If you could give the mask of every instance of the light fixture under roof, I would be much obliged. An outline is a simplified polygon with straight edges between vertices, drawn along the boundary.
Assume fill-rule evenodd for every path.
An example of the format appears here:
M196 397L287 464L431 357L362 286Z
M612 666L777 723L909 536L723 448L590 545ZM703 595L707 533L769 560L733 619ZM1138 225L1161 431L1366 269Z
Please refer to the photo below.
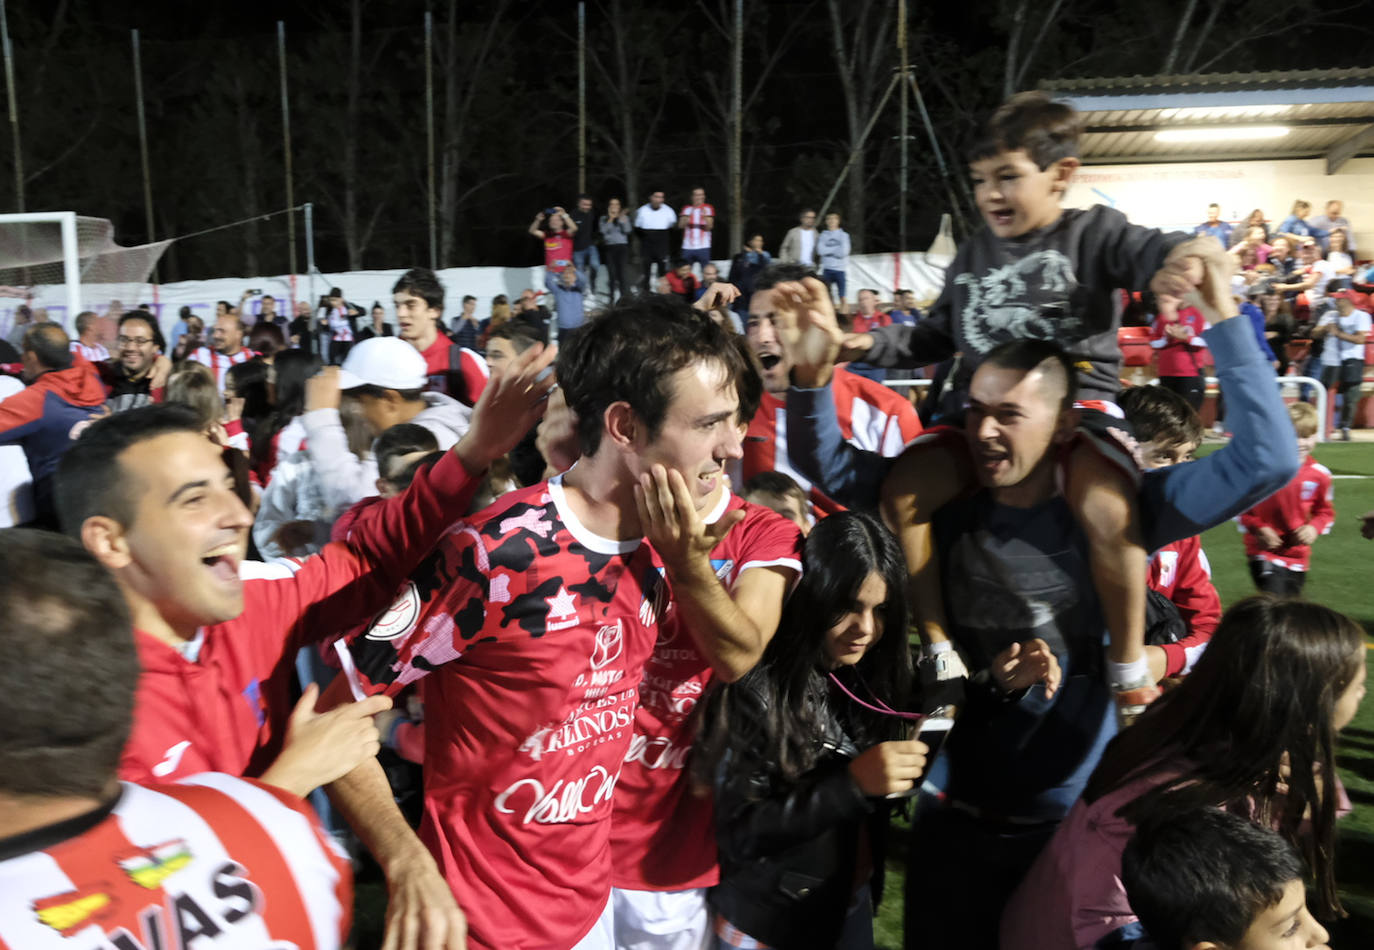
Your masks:
M1222 141L1268 139L1279 138L1289 133L1290 129L1285 126L1230 126L1226 127L1164 129L1155 134L1156 141L1168 143L1208 143Z

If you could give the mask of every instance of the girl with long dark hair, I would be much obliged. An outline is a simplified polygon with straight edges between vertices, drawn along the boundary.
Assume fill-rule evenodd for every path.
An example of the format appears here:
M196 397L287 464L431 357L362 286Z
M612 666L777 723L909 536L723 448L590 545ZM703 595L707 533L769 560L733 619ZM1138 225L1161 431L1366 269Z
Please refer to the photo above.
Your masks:
M1317 915L1341 914L1334 875L1334 829L1339 791L1335 783L1335 735L1352 720L1365 691L1365 648L1362 628L1347 617L1314 603L1261 596L1239 602L1225 614L1206 651L1184 683L1152 705L1108 746L1085 791L1028 874L1003 914L1001 946L1005 949L1095 947L1102 938L1128 937L1137 925L1121 884L1121 855L1137 824L1147 815L1165 815L1202 807L1219 807L1278 831L1301 851L1314 875Z
M299 450L304 442L305 432L303 424L298 421L304 411L307 381L318 371L322 363L319 357L303 349L288 349L277 354L274 361L275 377L275 403L272 413L261 420L253 431L250 447L250 464L261 485L266 486L279 456L289 455Z
M916 717L898 711L909 705L913 667L906 638L905 567L897 541L874 516L858 512L845 512L822 520L806 539L803 576L759 665L739 682L719 688L707 702L697 766L714 783L721 880L709 898L717 917L717 947L766 946L776 948L872 947L872 895L880 889L887 814L884 795L909 791L925 767L925 745L906 738Z

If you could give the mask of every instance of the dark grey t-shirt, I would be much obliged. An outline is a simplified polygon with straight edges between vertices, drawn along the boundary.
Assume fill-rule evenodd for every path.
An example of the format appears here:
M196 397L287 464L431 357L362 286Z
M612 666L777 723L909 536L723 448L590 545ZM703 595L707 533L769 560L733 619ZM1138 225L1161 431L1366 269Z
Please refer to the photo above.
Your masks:
M984 227L961 246L947 273L944 290L924 320L914 327L895 325L874 330L875 344L864 361L884 368L929 365L961 351L972 369L995 345L1016 338L1052 339L1072 355L1080 369L1079 399L1114 399L1119 387L1120 349L1116 336L1120 318L1112 295L1117 289L1144 290L1173 247L1191 236L1181 232L1166 233L1131 224L1121 212L1101 205L1085 210L1069 209L1053 224L1014 239L999 239Z

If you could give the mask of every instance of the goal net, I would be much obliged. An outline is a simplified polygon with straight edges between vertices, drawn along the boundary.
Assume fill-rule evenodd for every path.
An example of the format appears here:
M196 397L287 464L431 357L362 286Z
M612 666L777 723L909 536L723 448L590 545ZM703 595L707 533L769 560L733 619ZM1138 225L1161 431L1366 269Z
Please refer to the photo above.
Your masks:
M0 333L9 338L22 304L30 307L35 319L45 319L60 323L72 334L75 315L82 310L92 310L101 315L98 332L101 342L111 346L115 335L115 321L121 312L152 300L150 277L171 240L126 248L115 243L113 223L106 219L61 212L53 213L0 215Z

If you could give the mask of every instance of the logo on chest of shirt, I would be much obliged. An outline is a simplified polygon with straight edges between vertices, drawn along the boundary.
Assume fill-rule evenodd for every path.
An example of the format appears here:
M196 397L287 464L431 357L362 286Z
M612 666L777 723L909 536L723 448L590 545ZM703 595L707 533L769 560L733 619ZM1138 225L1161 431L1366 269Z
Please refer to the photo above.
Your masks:
M967 303L961 316L963 333L968 345L979 353L985 353L1004 341L1019 338L1078 340L1084 335L1082 321L1071 312L1070 296L1078 287L1069 258L1060 251L1051 249L1033 252L1021 259L991 270L980 276L970 273L960 274L955 281L967 289Z
M598 670L620 657L623 649L623 632L621 624L618 620L615 624L601 627L595 637L594 648L590 660L590 665L593 670Z
M1176 576L1179 554L1174 551L1160 551L1158 555L1160 567L1159 586L1166 589L1172 586Z
M544 598L549 607L546 622L546 632L552 632L570 628L577 625L579 621L576 599L577 595L568 591L566 585L560 585L556 593L552 597Z
M659 624L659 643L666 643L676 636L676 630L667 629L662 623L671 607L664 567L652 567L646 570L643 585L643 594L639 610L639 621L648 628Z
M366 639L377 641L389 641L413 632L420 613L420 598L414 582L409 582L396 600L382 613L376 619L365 635Z

